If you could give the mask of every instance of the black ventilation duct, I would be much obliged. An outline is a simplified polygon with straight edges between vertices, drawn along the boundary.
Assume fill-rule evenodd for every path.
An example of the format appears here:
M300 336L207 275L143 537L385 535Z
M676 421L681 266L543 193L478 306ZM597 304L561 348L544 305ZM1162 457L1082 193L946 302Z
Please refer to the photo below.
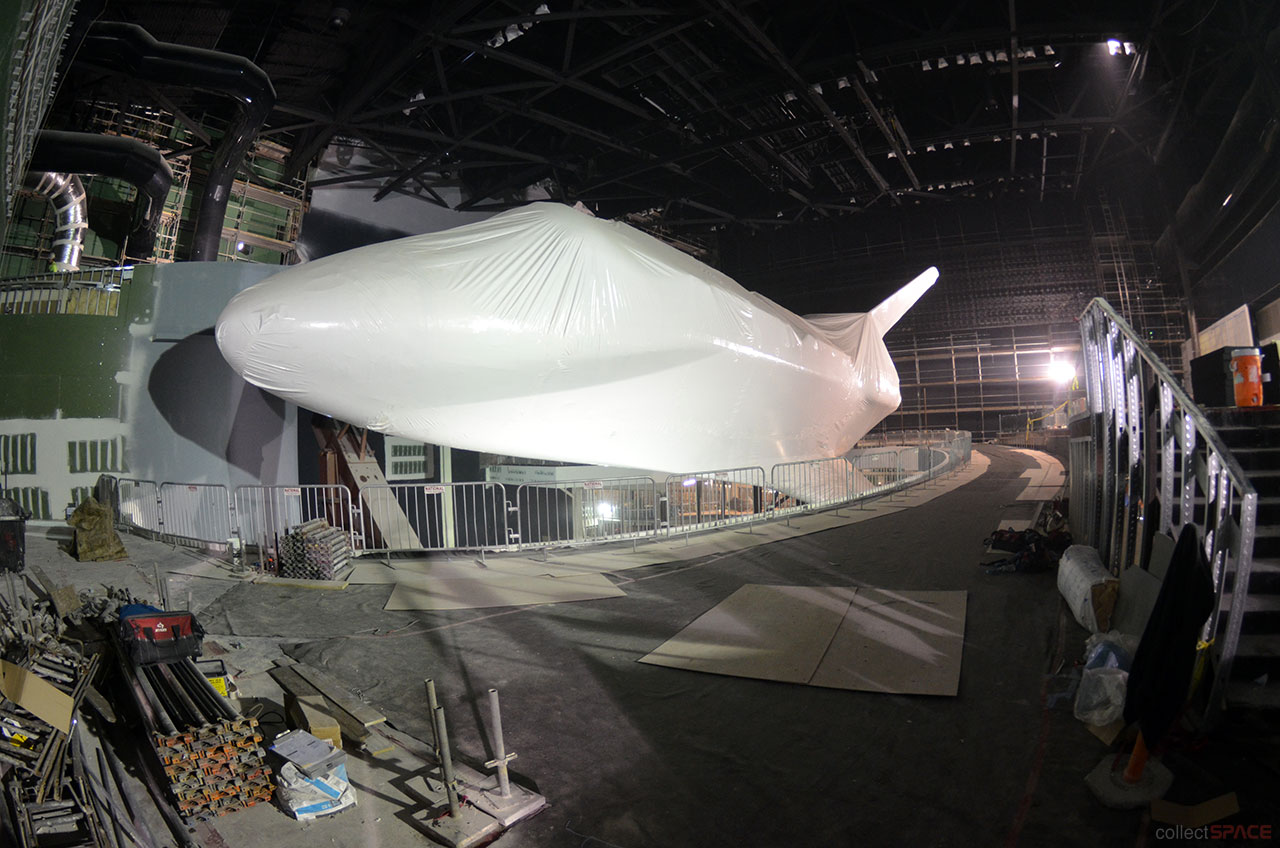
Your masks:
M214 155L204 193L200 201L190 259L198 261L216 261L230 190L237 170L274 106L275 91L267 75L254 63L243 57L210 50L160 42L138 25L112 22L97 22L90 30L81 47L76 61L154 82L189 87L231 97L239 104L239 116L229 127Z
M168 164L157 150L138 140L97 134L51 131L45 130L38 135L28 167L31 172L66 172L74 174L93 174L123 179L139 190L138 208L126 244L126 253L135 258L144 259L151 256L164 204L172 182L172 173Z

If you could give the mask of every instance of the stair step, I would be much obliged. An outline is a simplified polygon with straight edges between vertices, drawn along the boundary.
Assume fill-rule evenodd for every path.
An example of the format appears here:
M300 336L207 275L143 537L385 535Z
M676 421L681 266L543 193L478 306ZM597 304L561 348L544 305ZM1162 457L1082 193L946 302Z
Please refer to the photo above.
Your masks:
M1241 680L1253 680L1265 674L1272 678L1280 679L1280 633L1259 633L1255 634L1242 634L1239 639L1231 677Z
M1264 709L1280 709L1280 680L1271 680L1264 686L1248 680L1233 680L1228 683L1226 696L1228 702L1232 707L1241 708Z
M1252 563L1249 584L1250 594L1269 594L1280 593L1280 560L1265 558L1255 558ZM1226 587L1229 591L1234 585L1234 572L1227 574Z
M1247 475L1254 470L1272 470L1280 468L1280 446L1264 446L1240 445L1231 447L1231 452Z
M1241 624L1241 634L1257 634L1280 633L1280 595L1251 593L1245 600L1245 610ZM1229 610L1232 599L1231 593L1224 593L1221 607L1224 614Z
M1280 557L1280 526L1274 525L1264 525L1255 527L1255 538L1253 550L1253 556L1264 559Z
M1280 427L1280 406L1272 405L1259 407L1220 407L1205 409L1206 414L1211 423L1220 431L1238 429L1253 430L1271 427Z

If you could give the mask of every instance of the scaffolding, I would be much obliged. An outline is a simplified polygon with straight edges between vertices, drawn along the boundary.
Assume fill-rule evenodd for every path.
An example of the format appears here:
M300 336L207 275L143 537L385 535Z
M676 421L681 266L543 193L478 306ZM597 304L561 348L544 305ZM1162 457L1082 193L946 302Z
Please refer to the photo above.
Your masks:
M1169 364L1176 375L1181 373L1181 344L1188 336L1185 301L1179 296L1171 295L1158 276L1151 241L1134 232L1123 204L1100 193L1088 211L1091 228L1091 243L1102 295L1128 322L1162 361Z
M204 118L200 127L193 129L169 112L156 108L99 101L90 105L86 124L90 132L136 139L161 150L170 166L174 179L162 210L153 255L145 258L128 255L128 247L112 241L114 232L124 233L137 201L137 189L125 181L101 176L84 178L92 212L82 263L86 266L111 266L133 261L168 263L184 257L194 233L196 209L212 153L207 142L226 130L226 124L211 117ZM305 179L287 176L285 162L290 149L269 139L258 139L237 172L223 222L219 259L283 265L292 261L305 207ZM16 205L0 271L0 275L13 276L38 271L52 244L53 226L44 199L26 192Z

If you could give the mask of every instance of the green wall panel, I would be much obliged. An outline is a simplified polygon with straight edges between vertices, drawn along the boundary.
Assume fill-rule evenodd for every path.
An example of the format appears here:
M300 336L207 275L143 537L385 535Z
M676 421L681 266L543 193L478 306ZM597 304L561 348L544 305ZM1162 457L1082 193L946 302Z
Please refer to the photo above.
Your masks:
M47 314L0 315L0 374L4 375L5 391L0 392L0 418L116 418L119 414L120 387L116 379L117 372L127 370L131 344L130 324L149 320L154 299L153 266L137 266L132 280L122 284L118 316Z

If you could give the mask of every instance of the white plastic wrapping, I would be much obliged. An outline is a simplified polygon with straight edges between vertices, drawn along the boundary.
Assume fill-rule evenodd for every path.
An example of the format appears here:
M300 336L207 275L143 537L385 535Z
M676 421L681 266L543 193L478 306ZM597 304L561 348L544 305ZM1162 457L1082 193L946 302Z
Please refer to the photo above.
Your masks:
M640 231L556 204L537 203L459 228L365 247L286 269L234 297L217 321L217 341L227 361L248 381L299 405L360 426L426 442L525 457L679 472L762 466L767 474L776 462L839 456L900 403L898 377L881 337L938 277L932 268L870 313L800 318L717 271Z
M1085 545L1070 545L1060 557L1057 575L1057 586L1079 624L1093 633L1108 629L1110 617L1114 605L1118 582L1104 566L1096 549Z

